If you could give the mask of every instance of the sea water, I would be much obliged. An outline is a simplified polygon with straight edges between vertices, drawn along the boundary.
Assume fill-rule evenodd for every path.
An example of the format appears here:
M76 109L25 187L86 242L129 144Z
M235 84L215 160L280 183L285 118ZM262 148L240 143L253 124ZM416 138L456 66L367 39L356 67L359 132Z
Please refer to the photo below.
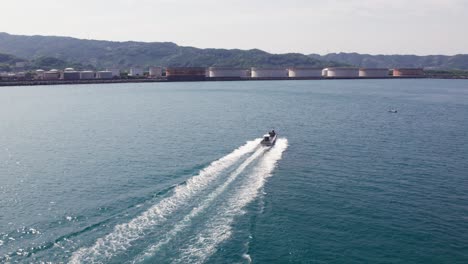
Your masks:
M461 80L363 80L208 82L8 87L0 88L0 262L23 263L51 262L56 263L369 263L468 263L468 82ZM275 146L268 148L259 145L260 137L272 128L280 134Z

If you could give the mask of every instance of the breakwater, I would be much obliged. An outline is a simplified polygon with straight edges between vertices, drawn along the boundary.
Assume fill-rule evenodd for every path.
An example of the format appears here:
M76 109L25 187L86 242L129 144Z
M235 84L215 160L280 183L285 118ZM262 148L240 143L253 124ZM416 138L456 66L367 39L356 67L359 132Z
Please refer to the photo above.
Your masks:
M163 78L153 79L149 78L133 79L100 79L78 80L16 80L10 81L0 80L0 86L30 86L53 85L64 85L87 84L105 84L128 83L142 83L165 82L172 82L217 81L264 81L297 80L347 80L370 79L410 79L433 78L440 78L436 76L401 77L388 76L390 77L273 77L269 78L235 77L206 77L202 79L199 78L195 79L186 78L182 79L171 79ZM448 77L444 75L443 79L447 79ZM461 79L453 77L448 79Z

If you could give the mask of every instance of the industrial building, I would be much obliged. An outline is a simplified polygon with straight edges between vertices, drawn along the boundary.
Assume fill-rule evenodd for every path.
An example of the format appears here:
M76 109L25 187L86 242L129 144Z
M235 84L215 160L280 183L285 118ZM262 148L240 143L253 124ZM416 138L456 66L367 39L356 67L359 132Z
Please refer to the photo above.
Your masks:
M95 74L94 71L81 71L80 74L80 79L86 80L87 79L93 79L95 78Z
M202 67L170 67L166 68L166 76L167 80L172 81L198 81L205 80L206 73L206 69Z
M44 78L44 73L45 71L41 69L37 69L35 72L36 74L35 78L39 80L43 80Z
M288 76L291 78L321 78L322 76L322 68L310 67L293 67L288 69Z
M15 80L19 80L24 79L25 75L25 73L24 72L16 73L2 72L4 73L0 73L0 80L4 80L8 81Z
M76 71L72 68L66 68L62 74L62 79L65 80L78 80L82 77L80 77L80 72Z
M144 73L143 69L142 69L138 67L134 67L130 68L129 76L131 76L135 77L140 76L140 77L144 75Z
M113 75L111 71L98 71L96 74L96 78L99 79L112 79L113 77Z
M366 78L382 78L389 77L389 69L385 68L360 68L359 71L359 77Z
M326 77L328 72L328 68L326 68L322 70L322 77Z
M149 68L149 76L152 78L158 78L162 77L162 67L154 67L154 66Z
M230 78L228 79L237 78L245 78L250 77L249 75L249 71L250 70L241 68L225 67L210 67L207 72L207 76L211 78Z
M60 77L60 72L58 70L54 69L52 69L52 70L44 72L43 75L43 79L46 80L58 80Z
M108 71L112 72L112 77L120 77L120 70L115 68L110 68L112 69L106 69L106 71Z
M254 78L264 78L268 79L273 78L287 78L288 76L288 70L285 68L258 68L252 67L251 70L251 77Z
M424 73L423 68L396 68L398 69L393 69L393 76L396 77L423 77L424 75Z
M359 76L359 70L358 68L346 67L333 67L331 68L327 68L325 69L326 75L325 77L330 78L358 78Z

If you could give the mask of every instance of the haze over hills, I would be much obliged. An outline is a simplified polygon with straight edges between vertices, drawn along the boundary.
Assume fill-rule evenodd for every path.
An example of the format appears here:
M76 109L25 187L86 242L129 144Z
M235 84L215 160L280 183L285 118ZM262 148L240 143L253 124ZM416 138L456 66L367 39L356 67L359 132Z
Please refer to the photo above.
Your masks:
M331 53L326 55L310 54L309 56L316 59L327 61L334 61L359 67L374 68L393 68L398 67L434 69L447 70L468 70L468 54L461 54L452 56L438 55L419 56L413 55L375 55L352 53Z
M335 62L325 62L299 53L281 54L272 54L256 49L252 50L200 49L192 47L184 47L168 42L155 42L151 43L130 41L126 42L121 42L90 40L86 40L67 37L43 36L28 36L12 35L5 33L0 33L0 53L10 54L31 61L40 58L47 57L82 65L89 65L95 68L115 67L126 68L132 66L148 66L152 65L171 66L199 66L203 67L216 66L248 67L283 66L311 66L322 67L343 65Z

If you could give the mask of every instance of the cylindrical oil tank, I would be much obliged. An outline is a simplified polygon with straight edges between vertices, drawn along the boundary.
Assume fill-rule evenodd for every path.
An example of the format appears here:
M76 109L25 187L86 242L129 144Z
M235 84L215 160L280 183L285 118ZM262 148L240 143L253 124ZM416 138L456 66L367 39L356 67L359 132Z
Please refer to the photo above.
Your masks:
M129 76L135 76L133 77L139 76L143 76L144 74L144 73L143 69L142 69L138 67L134 67L130 68Z
M52 69L52 70L44 72L43 77L44 80L58 80L60 76L60 72L58 70L54 69Z
M423 68L396 68L398 69L393 69L393 76L396 77L422 77L424 76L424 72Z
M113 75L111 71L98 71L96 74L96 78L99 79L112 79L113 77Z
M158 78L162 76L162 67L154 67L154 66L149 68L149 76L153 78Z
M336 78L355 78L359 77L359 70L358 68L346 67L333 67L331 68L327 68L327 77Z
M285 68L257 68L253 67L252 69L251 67L251 77L254 78L287 78L288 76L288 70Z
M382 78L389 77L389 69L385 68L360 68L359 71L359 77L368 78Z
M36 74L35 78L40 80L43 79L44 79L44 73L45 71L41 69L37 69L35 72Z
M322 70L322 75L323 77L327 77L328 69L329 68L326 68Z
M213 78L244 78L249 77L248 74L248 69L241 68L225 67L210 67L208 70L208 77Z
M206 74L206 69L203 67L170 67L166 68L166 76L168 80L173 81L194 81L205 80Z
M79 80L80 78L80 72L72 70L67 70L62 73L62 79L65 80Z
M318 78L322 77L322 68L310 67L293 67L288 69L290 78Z
M81 71L80 74L80 78L83 79L94 79L95 77L95 73L92 71Z

